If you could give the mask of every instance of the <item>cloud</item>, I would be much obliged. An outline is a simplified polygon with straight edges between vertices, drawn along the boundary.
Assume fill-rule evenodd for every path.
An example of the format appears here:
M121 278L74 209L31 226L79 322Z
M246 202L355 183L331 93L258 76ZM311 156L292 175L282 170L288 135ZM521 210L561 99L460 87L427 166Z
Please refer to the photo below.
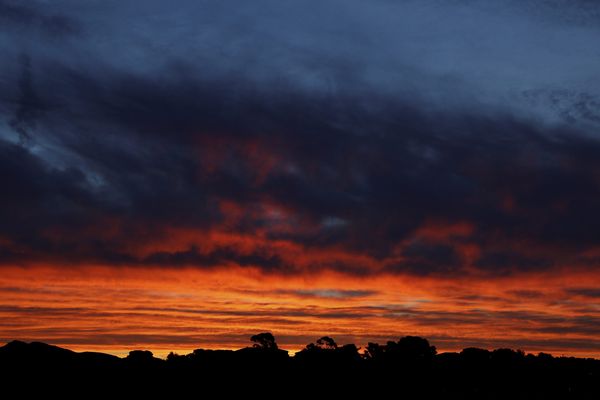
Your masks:
M487 8L460 2L451 7L437 3L394 5L381 2L351 10L331 1L318 6L325 14L308 21L313 33L295 18L296 6L266 2L269 12L258 15L254 6L243 5L226 14L223 6L184 4L190 15L202 15L199 23L182 16L180 25L170 25L180 12L153 1L133 26L131 4L125 1L118 11L100 3L70 8L62 1L55 11L81 23L86 33L69 42L40 44L28 33L8 48L9 56L0 63L0 74L21 79L0 79L2 121L0 139L0 172L5 178L0 199L0 262L5 265L43 263L215 268L243 266L269 273L302 274L328 270L357 275L395 274L454 276L462 274L500 275L565 268L595 269L586 254L597 245L599 144L591 129L597 88L591 86L583 98L579 78L592 76L592 68L573 69L581 56L593 67L599 60L579 50L600 34L592 26L550 19L557 2L525 23L514 2L503 2L497 11L510 18L512 28L524 38L514 46L502 39L505 26ZM507 82L520 93L567 93L577 111L570 122L545 117L558 111L544 105L542 114L528 107L517 110L496 82ZM49 10L2 1L12 24L41 24ZM549 31L548 22L559 30L550 50L536 45ZM511 69L528 61L541 68L535 74ZM341 9L347 10L337 23L327 26L328 16ZM469 226L466 232L443 231L453 226ZM572 57L557 57L553 51L568 49ZM553 88L557 82L572 82L570 89ZM474 46L491 57L474 57ZM439 24L431 25L445 11L451 11ZM460 20L467 24L460 30L451 29ZM578 15L579 7L560 5ZM330 44L343 38L336 51ZM3 40L16 34L8 29ZM439 233L424 232L432 225Z
M275 293L282 294L289 294L301 297L314 298L337 298L341 299L348 298L360 298L372 296L378 293L372 290L350 290L328 289L308 289L304 290L280 290Z
M531 299L537 299L544 298L545 294L543 292L536 290L510 290L505 293L514 296L518 298Z
M81 34L82 29L78 22L70 17L52 12L50 7L43 2L37 1L33 1L26 4L24 2L7 0L2 0L0 3L0 20L3 24L5 29L14 29L18 31L22 30L26 31L33 28L46 37L58 38Z
M233 248L221 247L214 249L207 253L201 253L197 248L193 247L187 250L176 252L159 252L153 253L143 259L143 263L150 265L178 266L187 265L207 267L232 265L237 266L252 266L257 267L265 271L274 270L282 272L285 268L284 261L276 254L269 254L268 250L254 249L251 253L245 254ZM135 260L127 260L131 263L135 263Z
M163 82L129 80L117 73L103 83L59 69L53 72L67 81L78 102L71 105L88 120L88 135L81 135L60 109L41 119L47 124L59 123L63 128L50 138L61 151L61 156L3 141L3 173L13 178L4 198L4 234L14 246L6 248L7 263L44 253L50 259L69 253L80 261L168 265L214 265L229 261L280 272L294 264L281 261L287 256L266 249L267 258L241 254L232 248L203 252L187 242L174 252L137 253L127 249L166 235L167 228L195 229L200 232L225 229L252 236L260 232L261 246L269 246L269 241L286 241L305 248L342 248L350 254L363 254L384 265L387 271L423 274L456 272L466 265L459 248L466 244L486 248L472 265L491 272L551 268L595 244L593 210L597 194L593 191L599 143L573 130L542 129L504 114L486 118L468 113L440 114L434 121L415 104L373 96L370 110L358 106L354 96L340 96L332 106L328 96L308 96L290 89L286 96L249 90L230 82L238 91L236 100L218 91L215 84L186 77L187 89L168 78ZM466 237L450 238L446 241L418 241L418 232L429 220L471 224L475 229ZM244 211L237 217L224 211L220 205L225 201L237 205ZM336 217L346 222L331 228L321 222ZM107 134L95 124L112 126L117 133ZM533 243L528 249L513 248L516 241ZM107 220L116 225L112 232L105 232ZM556 248L549 261L545 249L549 246ZM258 163L270 156L269 164Z
M595 288L591 288L581 287L579 288L573 288L567 289L567 293L570 295L579 296L586 298L600 298L600 289Z
M33 88L31 66L31 59L26 55L22 55L20 60L21 64L21 72L19 82L19 96L14 117L9 122L9 126L15 130L19 136L19 140L23 143L31 139L31 135L30 131L35 128L36 118L39 113L43 110L43 105Z

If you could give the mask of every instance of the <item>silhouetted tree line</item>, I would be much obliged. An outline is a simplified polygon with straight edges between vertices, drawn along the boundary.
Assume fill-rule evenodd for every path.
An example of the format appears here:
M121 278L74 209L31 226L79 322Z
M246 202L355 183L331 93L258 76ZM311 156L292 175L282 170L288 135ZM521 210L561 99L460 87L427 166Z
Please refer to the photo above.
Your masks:
M28 343L13 341L0 348L0 377L5 388L16 384L25 393L32 390L64 391L82 388L108 392L124 389L139 395L163 393L196 394L218 393L220 398L242 393L250 395L285 395L336 396L346 395L373 398L403 398L478 399L544 399L555 398L600 399L600 360L569 357L556 357L543 353L535 355L509 349L488 350L476 348L467 348L458 353L439 353L425 338L409 336L385 344L369 343L363 350L352 344L338 345L333 338L325 336L308 345L293 356L279 348L272 333L261 333L251 337L253 345L236 351L198 349L189 354L181 355L171 352L165 360L157 358L148 350L133 350L125 358L99 353L87 352L79 353L38 342Z

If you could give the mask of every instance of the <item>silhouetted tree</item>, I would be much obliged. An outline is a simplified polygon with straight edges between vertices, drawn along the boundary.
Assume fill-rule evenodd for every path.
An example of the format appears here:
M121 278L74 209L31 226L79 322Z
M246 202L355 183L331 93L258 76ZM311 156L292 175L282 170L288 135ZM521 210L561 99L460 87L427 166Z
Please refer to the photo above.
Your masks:
M539 360L542 360L547 362L551 361L554 357L550 354L544 353L545 352L540 352L537 357L538 357Z
M431 360L437 354L436 347L430 345L427 339L416 336L405 336L398 341L398 350L405 356L416 359L424 359Z
M320 337L315 343L310 343L301 351L295 355L294 360L303 367L307 367L313 370L320 371L326 370L333 371L340 373L344 371L348 372L359 366L362 358L356 345L352 344L347 344L342 346L338 346L334 339L328 336Z
M128 360L135 362L143 363L151 361L154 359L153 354L151 351L145 350L134 350L129 352L127 359Z
M514 350L506 348L495 349L491 354L491 358L495 363L504 364L512 364L520 362L524 359L524 352L521 350Z
M307 363L320 368L325 366L325 364L331 364L334 360L334 352L337 348L337 344L331 337L323 336L316 341L316 343L310 343L302 350L295 355L295 358L302 363Z
M387 359L391 358L408 362L418 362L422 363L431 361L437 352L435 346L431 346L427 340L423 338L415 336L406 336L401 338L398 342L388 341L388 342L385 348L385 354Z
M326 350L333 350L337 349L337 344L331 337L325 336L320 338L316 341L316 346L321 349Z
M385 350L385 347L380 345L377 343L369 342L367 346L364 351L364 358L374 360L382 358Z
M358 347L354 344L347 344L340 347L336 347L335 351L340 361L346 363L351 366L357 364L361 360L361 356L360 356Z
M253 348L258 348L264 350L277 350L278 346L273 335L269 332L266 332L251 336L251 341L254 342Z

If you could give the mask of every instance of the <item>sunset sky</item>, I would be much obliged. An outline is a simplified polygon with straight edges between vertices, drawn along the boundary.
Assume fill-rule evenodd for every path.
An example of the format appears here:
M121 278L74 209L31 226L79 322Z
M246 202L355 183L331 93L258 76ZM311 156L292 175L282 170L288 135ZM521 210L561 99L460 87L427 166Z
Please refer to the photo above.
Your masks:
M77 350L96 350L122 355L133 349L150 349L158 355L201 348L238 348L249 345L249 336L270 330L282 348L294 351L326 334L343 343L387 342L408 335L424 336L442 352L472 346L600 357L600 3L586 0L405 0L256 0L250 1L0 0L0 345L11 340L37 340Z

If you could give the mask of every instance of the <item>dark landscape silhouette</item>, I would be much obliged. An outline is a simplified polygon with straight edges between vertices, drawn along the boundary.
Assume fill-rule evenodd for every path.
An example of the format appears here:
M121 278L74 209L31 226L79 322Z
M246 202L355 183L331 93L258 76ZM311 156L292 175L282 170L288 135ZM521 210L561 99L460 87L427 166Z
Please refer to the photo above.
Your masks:
M332 337L324 336L292 356L285 350L279 348L273 335L267 332L251 336L252 346L236 350L217 350L197 349L189 354L170 353L166 359L157 358L148 350L133 350L124 358L97 352L77 352L39 342L13 341L0 348L0 366L4 388L14 385L24 395L29 392L68 393L85 386L85 393L107 393L122 390L139 395L162 393L196 395L218 393L220 397L241 393L248 395L288 395L290 391L297 395L315 396L324 395L350 395L368 398L421 398L526 399L569 398L600 399L600 360L590 358L558 357L543 353L535 355L504 348L491 351L477 348L466 348L460 352L440 353L424 337L408 336L384 344L370 343L362 349L353 344L338 345Z

